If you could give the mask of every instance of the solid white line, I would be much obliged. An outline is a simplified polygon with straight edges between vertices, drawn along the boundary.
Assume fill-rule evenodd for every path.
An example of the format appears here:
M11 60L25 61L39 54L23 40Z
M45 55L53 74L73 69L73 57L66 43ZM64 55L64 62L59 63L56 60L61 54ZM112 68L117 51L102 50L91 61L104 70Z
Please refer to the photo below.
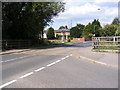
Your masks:
M27 57L34 56L36 55L28 55L26 56L20 57L8 60L4 61L1 62L5 63L4 62L14 61L18 59L21 59Z
M20 77L21 79L31 75L33 74L33 72L29 72L31 73L28 73Z
M48 67L53 65L57 62L53 62L53 63L47 65Z
M107 65L106 63L105 63L93 60L82 56L80 56L80 58L85 59L92 62L104 65L108 66Z
M2 88L11 84L17 81L18 80L13 80L11 81L6 83L0 86L0 88Z
M56 63L60 62L62 60L57 60Z
M36 71L37 72L42 70L46 67L42 67L40 68L33 71Z
M66 59L65 58L65 57L61 59L62 60Z

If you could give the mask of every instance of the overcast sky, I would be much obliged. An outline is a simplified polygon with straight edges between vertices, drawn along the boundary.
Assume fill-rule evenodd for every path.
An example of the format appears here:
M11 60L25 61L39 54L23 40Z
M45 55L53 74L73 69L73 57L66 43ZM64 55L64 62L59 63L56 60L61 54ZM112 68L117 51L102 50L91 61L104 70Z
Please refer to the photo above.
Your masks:
M63 26L67 25L68 27L75 26L77 24L82 24L86 25L90 22L91 22L95 19L99 19L99 22L100 20L102 26L107 25L105 24L110 24L114 18L118 16L118 1L120 0L62 0L66 3L65 7L65 11L64 12L59 14L59 16L53 18L53 20L54 22L48 27L46 29L50 27L54 27L52 28L57 29L61 26Z

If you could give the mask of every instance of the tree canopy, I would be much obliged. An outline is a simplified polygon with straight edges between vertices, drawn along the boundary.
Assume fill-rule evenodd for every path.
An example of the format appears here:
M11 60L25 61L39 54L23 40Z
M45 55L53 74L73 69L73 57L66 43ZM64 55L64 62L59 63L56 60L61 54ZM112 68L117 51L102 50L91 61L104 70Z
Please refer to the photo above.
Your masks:
M60 26L59 29L68 29L68 27L66 26Z
M117 29L117 25L110 25L108 24L103 27L105 28L101 28L100 31L100 36L115 36L115 33Z
M114 18L111 24L109 24L105 25L102 29L101 27L100 29L99 33L100 31L100 36L113 36L118 35L116 36L120 35L119 32L119 22L120 22L118 18L116 18L118 17Z
M52 22L52 18L55 16L57 16L60 12L64 11L64 3L60 2L3 2L2 7L2 11L3 11L2 15L3 19L2 21L3 29L2 33L3 39L33 39L38 38L40 32L42 35L43 33L44 28Z
M81 24L77 24L77 26L71 28L70 31L72 37L76 38L80 38L82 34L84 27L85 26Z
M114 18L113 22L112 20L112 24L117 25L119 25L120 21L119 18L115 17L117 18Z
M99 20L93 19L95 20L91 23L88 23L88 25L86 25L83 31L83 35L82 36L86 37L90 37L94 35L95 33L95 36L100 36L99 32L99 28L101 28L101 24L100 24Z
M48 27L47 34L47 38L50 39L54 39L55 38L54 31L54 30L51 26L49 29Z

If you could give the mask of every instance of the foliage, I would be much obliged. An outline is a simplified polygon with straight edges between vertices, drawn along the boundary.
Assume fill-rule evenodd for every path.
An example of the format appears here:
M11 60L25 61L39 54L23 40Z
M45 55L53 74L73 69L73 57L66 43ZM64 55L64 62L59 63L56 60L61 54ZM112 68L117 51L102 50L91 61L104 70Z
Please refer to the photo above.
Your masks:
M60 26L59 29L64 29L65 27L64 26Z
M58 35L57 33L56 38L58 40L60 40L62 36L63 35Z
M120 26L118 27L117 28L117 29L115 33L115 36L120 36Z
M116 31L118 26L116 25L105 25L104 28L99 29L100 31L100 36L115 36Z
M80 38L82 34L83 28L84 30L84 25L80 24L77 24L77 26L71 28L70 31L72 37L76 38Z
M112 20L112 24L117 25L119 25L120 21L119 18L115 17L117 18L114 18L113 22Z
M68 29L68 27L66 26L60 26L59 29Z
M43 34L43 29L52 22L52 18L55 16L57 16L60 12L64 11L64 3L60 2L3 2L2 4L2 8L3 14L2 12L3 21L2 19L3 29L3 39L33 39L38 38L39 34L39 33Z
M55 37L54 33L54 29L51 27L50 27L47 32L47 38L50 39L54 39Z
M88 23L88 26L87 24L83 31L82 36L85 37L91 38L95 33L95 36L100 36L99 32L99 28L101 28L101 24L100 24L99 20L93 19L95 20L91 23Z
M56 38L57 40L61 40L62 35L58 35L57 33ZM68 39L72 40L74 38L70 35L68 35ZM66 35L64 35L64 38L66 38Z
M87 25L86 25L83 31L82 35L83 37L87 37L90 38L90 33L91 35L94 31L93 30L92 24L90 23Z

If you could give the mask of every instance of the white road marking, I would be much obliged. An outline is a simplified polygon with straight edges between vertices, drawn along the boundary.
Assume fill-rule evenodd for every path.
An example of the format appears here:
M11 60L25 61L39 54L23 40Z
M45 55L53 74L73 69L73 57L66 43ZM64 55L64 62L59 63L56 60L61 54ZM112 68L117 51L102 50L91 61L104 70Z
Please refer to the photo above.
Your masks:
M20 77L21 79L31 75L33 74L33 72L29 72L31 73L28 73Z
M5 61L1 61L1 64L3 62L14 61L14 60L23 58L31 56L36 56L34 55L27 55L29 56L25 56L17 58L12 59ZM17 81L18 80L13 80L0 86L0 88L2 88L11 84ZM65 57L60 60L58 60L54 62L47 65L48 67L53 65L59 62L64 59L68 58L70 56L67 56ZM33 72L29 72L31 73L28 73L18 78L22 78L21 79L31 75L33 74ZM37 72L40 71L46 68L44 67L42 67L33 71ZM72 56L72 54L69 55Z
M13 80L11 81L6 83L0 86L0 88L2 88L11 84L17 81L18 80Z
M0 62L1 64L3 61Z
M80 56L80 58L87 60L91 62L103 65L107 66L111 66L105 63L94 60L91 59L86 57Z
M66 59L65 58L65 57L61 59L62 60Z
M70 57L68 56L64 57L66 58Z
M57 60L56 63L60 62L62 60Z
M53 62L53 63L47 65L48 67L53 65L57 62Z
M29 55L25 56L12 59L7 60L5 61L1 61L4 63L5 62L14 61L18 59L21 59L27 57L34 56L36 55Z
M37 72L40 71L46 68L44 67L42 67L33 71Z

